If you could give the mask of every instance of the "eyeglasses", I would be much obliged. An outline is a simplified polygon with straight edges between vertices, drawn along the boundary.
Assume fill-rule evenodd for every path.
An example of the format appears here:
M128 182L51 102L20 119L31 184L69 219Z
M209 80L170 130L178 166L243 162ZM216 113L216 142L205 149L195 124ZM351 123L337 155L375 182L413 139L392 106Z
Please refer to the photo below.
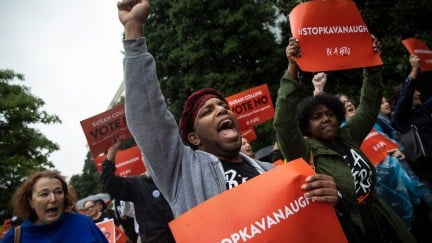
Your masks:
M87 211L95 207L95 204L92 205L86 208L83 209L86 211Z

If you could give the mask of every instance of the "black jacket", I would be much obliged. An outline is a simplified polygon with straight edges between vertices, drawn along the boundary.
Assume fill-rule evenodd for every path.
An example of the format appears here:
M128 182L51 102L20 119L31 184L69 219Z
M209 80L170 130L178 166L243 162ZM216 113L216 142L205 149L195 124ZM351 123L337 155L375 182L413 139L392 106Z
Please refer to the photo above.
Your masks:
M170 207L168 203L155 185L151 177L146 175L125 177L115 176L115 164L111 161L105 160L102 165L101 181L106 191L115 199L133 202L135 209L135 217L139 225L139 234L143 243L150 242L175 242L168 225L168 222L174 218Z
M412 123L417 127L425 149L426 157L431 159L432 155L432 97L422 103L421 106L415 109L412 109L413 95L415 91L415 79L408 77L402 86L398 100L396 102L393 114L392 115L392 121L395 129L399 131L402 134L408 132Z

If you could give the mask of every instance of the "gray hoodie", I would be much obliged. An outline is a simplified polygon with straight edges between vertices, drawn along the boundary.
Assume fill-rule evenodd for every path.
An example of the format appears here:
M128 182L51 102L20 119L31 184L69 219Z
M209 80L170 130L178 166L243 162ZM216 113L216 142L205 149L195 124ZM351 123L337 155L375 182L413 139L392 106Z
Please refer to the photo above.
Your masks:
M188 146L184 145L179 134L178 126L172 114L168 111L165 99L161 92L156 71L156 64L154 58L147 50L145 37L134 40L127 40L123 42L125 51L124 66L124 74L126 93L126 115L128 127L133 135L136 142L144 155L145 165L152 175L155 183L169 203L176 217L212 197L226 190L223 167L219 159L212 154L198 150L193 150ZM239 154L260 173L275 167L270 163L258 162L245 155Z

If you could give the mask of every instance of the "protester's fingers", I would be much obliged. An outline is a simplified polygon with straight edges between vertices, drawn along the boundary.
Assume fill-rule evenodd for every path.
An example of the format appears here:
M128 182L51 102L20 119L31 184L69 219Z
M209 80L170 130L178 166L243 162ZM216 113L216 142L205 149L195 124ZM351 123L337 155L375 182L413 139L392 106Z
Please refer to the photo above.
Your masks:
M308 176L305 181L307 182L322 181L330 181L334 183L334 178L331 176L323 174L313 174L315 175Z
M310 176L306 179L306 183L305 183L300 187L304 190L308 190L309 192L317 190L322 193L327 192L331 195L337 194L337 186L335 180L330 176L321 174L318 174ZM327 194L316 194L319 195L329 195Z
M299 46L297 38L293 37L292 36L289 40L289 43L287 47L286 52L287 56L300 57L300 46Z
M399 149L393 148L395 149L391 149L386 151L388 154L392 154L398 150Z
M317 189L311 190L306 193L305 192L305 197L306 197L313 200L314 201L326 203L330 203L335 206L339 198L338 197L338 192L336 189L330 188L319 188L321 189Z
M130 11L132 8L137 2L136 0L123 0L118 2L117 1L117 6L119 10L121 10Z

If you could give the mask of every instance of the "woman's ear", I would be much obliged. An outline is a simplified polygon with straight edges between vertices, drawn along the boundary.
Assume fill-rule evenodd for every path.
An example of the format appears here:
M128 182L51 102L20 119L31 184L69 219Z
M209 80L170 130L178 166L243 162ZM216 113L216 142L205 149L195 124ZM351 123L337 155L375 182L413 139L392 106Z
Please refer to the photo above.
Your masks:
M187 139L188 137L188 142L191 144L195 145L197 148L200 144L201 146L201 141L197 134L195 133L189 133Z
M34 209L32 202L32 198L30 198L32 197L28 198L28 202L27 202L30 207L30 208Z

